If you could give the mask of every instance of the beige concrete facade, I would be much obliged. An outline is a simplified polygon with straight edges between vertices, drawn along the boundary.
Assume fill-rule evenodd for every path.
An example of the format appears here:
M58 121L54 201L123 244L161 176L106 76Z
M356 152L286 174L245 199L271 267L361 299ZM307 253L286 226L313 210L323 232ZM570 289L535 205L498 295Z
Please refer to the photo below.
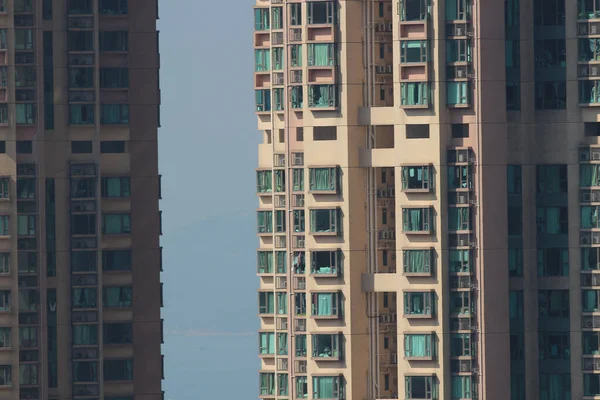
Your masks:
M332 397L338 399L439 399L486 398L490 400L547 398L547 381L564 375L562 399L599 398L584 380L598 378L597 353L585 351L582 336L600 328L596 310L583 310L585 290L596 290L597 265L584 269L581 253L600 246L599 226L583 226L582 210L600 200L593 186L580 184L580 167L600 162L597 100L587 104L580 93L582 82L597 79L596 60L581 60L581 41L599 37L600 23L581 10L594 2L554 1L560 27L565 45L564 59L558 66L565 70L566 105L552 109L536 106L536 101L550 101L535 95L545 76L536 57L545 30L535 22L551 2L517 1L344 1L256 0L254 49L270 49L269 68L255 67L255 89L272 98L270 111L257 97L258 128L264 135L259 147L258 184L259 211L273 211L273 232L259 232L259 252L287 252L287 268L263 268L259 254L260 291L274 293L274 312L260 314L261 333L287 334L287 347L271 354L259 337L261 372L259 398L321 398L319 376L341 376L345 389ZM340 333L344 339L342 360L312 360L312 337L324 333ZM321 277L310 273L314 252L339 249L344 263L339 277ZM341 292L343 313L332 320L312 316L313 293ZM507 107L507 41L519 41L517 69L518 107ZM311 232L314 208L339 209L340 231L335 235ZM311 192L311 170L334 166L341 177L336 189L328 194ZM566 169L565 187L557 196L541 186L540 172L552 165ZM549 304L541 301L547 290L569 291L566 315L544 315ZM546 231L545 208L567 209L567 231L555 236ZM412 335L430 334L436 349L431 356L411 356L406 344ZM565 356L542 356L541 335L567 335ZM565 250L569 272L553 276L542 272L548 263L541 254ZM338 63L309 61L314 44L337 43ZM315 108L313 85L336 84L337 103ZM418 314L405 302L415 294L430 293L431 312ZM414 377L432 377L432 392L409 393ZM402 47L425 41L428 54L412 61ZM417 250L432 257L416 272L405 260ZM404 217L422 208L421 218L430 218L417 232ZM337 17L319 22L314 6L319 11L325 2L337 10ZM449 59L456 41L467 43L469 55L457 61ZM508 166L520 169L518 192L509 192ZM510 252L522 253L521 271L509 274ZM454 340L460 337L472 342L470 351L454 355ZM469 253L468 267L457 272L454 267L458 250ZM426 169L430 178L417 189L406 182ZM294 306L295 296L306 292L306 313L298 313ZM306 259L306 270L297 274L294 266L294 251ZM518 317L510 313L511 296L523 296ZM306 355L296 352L296 336L307 335ZM517 208L520 213L520 233L508 232ZM304 209L305 229L295 230L294 216ZM453 5L466 5L465 15L449 19ZM302 64L290 61L296 45L301 45ZM303 170L304 187L293 187L297 169ZM272 173L272 185L261 186L262 170ZM287 307L278 314L276 294L288 299ZM281 66L272 61L279 47L286 56ZM449 224L458 215L468 215L466 225ZM425 82L429 85L410 94L410 84ZM465 101L454 101L454 90L464 90ZM277 233L277 210L287 223ZM458 390L457 382L464 377L470 390ZM452 181L448 173L465 175L467 180ZM269 27L260 16L261 8L270 15ZM285 185L276 182L276 174L285 174ZM304 92L302 105L296 104L298 90ZM407 99L427 95L425 103ZM281 110L275 106L278 95L283 97ZM275 386L267 385L272 373ZM510 18L506 7L515 7Z
M0 276L0 292L8 294L9 304L0 311L0 327L4 339L0 347L0 399L162 399L162 307L160 227L157 139L160 97L158 77L159 63L156 24L158 9L156 0L0 0L0 72L3 76L0 92L0 147L0 177L9 184L0 201L0 216L8 216L8 229L0 238L0 256L7 259ZM119 84L109 76L118 68Z

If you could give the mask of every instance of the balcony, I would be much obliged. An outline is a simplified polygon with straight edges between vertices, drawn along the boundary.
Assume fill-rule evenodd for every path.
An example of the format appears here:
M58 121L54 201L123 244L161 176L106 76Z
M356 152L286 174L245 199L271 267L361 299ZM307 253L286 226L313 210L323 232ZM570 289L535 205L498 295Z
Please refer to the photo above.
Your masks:
M433 188L432 169L431 165L425 166L404 166L401 168L402 174L402 192L407 193L427 193L431 192Z
M419 292L415 291L405 291L403 295L404 297L404 318L415 319L428 319L433 317L434 313L434 309L433 304L434 300L434 296L432 291Z
M342 256L341 251L337 249L335 250L323 250L311 252L311 270L310 275L316 278L335 278L341 275Z
M596 37L600 36L600 21L593 21L590 20L586 21L577 21L577 35L581 37L581 36L588 37Z
M338 361L342 359L342 338L340 334L312 334L312 359L319 361Z

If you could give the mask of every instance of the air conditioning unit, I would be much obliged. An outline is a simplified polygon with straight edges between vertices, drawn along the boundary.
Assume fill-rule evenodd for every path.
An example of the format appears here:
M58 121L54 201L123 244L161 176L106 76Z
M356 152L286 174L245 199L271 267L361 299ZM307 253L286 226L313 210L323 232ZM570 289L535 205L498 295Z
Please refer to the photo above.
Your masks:
M458 196L458 204L465 204L467 201L467 196L462 194Z
M298 367L298 371L301 373L306 373L307 369L307 368L306 364L300 364Z
M589 318L591 319L587 319L584 324L586 328L593 328L593 319Z
M388 188L388 193L389 197L395 197L395 188Z
M384 32L386 28L386 24L384 23L379 23L377 29L380 32Z
M397 364L398 360L398 358L397 353L392 353L391 358L392 364Z
M392 313L390 317L391 317L391 322L396 322L397 320L397 315L396 313Z
M597 76L599 75L599 71L597 67L591 67L590 70L590 75L593 76Z
M386 67L381 65L377 65L379 66L376 66L376 72L382 74L386 72Z
M597 25L595 24L591 24L590 27L590 34L597 34Z
M457 156L457 161L461 163L463 163L467 161L467 157L463 152L459 152Z
M592 159L596 161L600 160L600 153L595 151L593 152L592 153Z
M591 239L593 239L593 243L596 244L600 244L600 237L595 236Z
M466 246L466 240L462 239L461 239L458 241L459 245L460 246Z
M81 241L77 241L74 243L74 247L77 248L83 248L83 242Z
M588 245L589 243L589 238L587 237L581 237L580 242L583 245Z
M455 29L455 36L463 36L464 34L464 30L462 26L456 26Z
M298 247L303 248L304 248L305 244L305 240L303 239L299 239L297 243L298 243Z
M85 322L85 317L81 315L80 316L76 316L73 318L75 322Z
M396 233L395 231L391 231L390 234L390 238L394 240L396 239Z
M79 212L84 211L84 206L80 204L76 204L75 206L74 204L74 210L75 212Z
M393 72L393 65L387 65L387 73L392 74Z
M82 175L83 173L83 169L79 168L75 168L74 171L74 175Z
M468 160L469 163L474 164L475 162L476 161L474 157L470 157Z
M385 314L381 315L380 316L380 322L382 323L386 323L390 322L389 317L389 315Z
M386 198L387 196L387 191L382 189L383 190L378 190L378 196L382 198Z
M465 74L465 70L461 68L458 68L456 71L456 77L459 78L463 78Z
M478 204L477 203L476 200L472 199L470 201L469 199L469 204L474 205Z
M389 232L385 231L384 230L381 234L382 239L389 239Z

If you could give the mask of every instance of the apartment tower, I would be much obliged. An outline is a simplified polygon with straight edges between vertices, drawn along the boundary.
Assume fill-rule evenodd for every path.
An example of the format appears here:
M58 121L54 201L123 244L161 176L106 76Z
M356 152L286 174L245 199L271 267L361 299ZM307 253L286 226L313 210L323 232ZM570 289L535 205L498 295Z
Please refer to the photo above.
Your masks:
M160 179L157 168L157 131L159 124L157 0L0 0L0 400L26 399L161 400L162 356L160 214Z
M600 0L256 0L254 37L256 114L262 136L257 173L258 233L260 399L413 399L563 400L600 397L600 129Z

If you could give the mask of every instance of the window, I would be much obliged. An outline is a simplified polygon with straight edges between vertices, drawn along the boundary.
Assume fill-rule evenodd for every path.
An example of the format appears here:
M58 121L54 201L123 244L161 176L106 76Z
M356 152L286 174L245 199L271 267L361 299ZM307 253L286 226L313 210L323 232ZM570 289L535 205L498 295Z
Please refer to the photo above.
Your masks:
M285 182L286 184L286 175L284 170L275 170L275 192L285 192L286 187Z
M16 123L19 125L30 125L34 124L35 118L35 104L27 104L19 103L15 105L16 109ZM18 141L17 143L17 154L18 152Z
M291 67L302 67L302 45L290 45L290 61Z
M102 141L101 144L101 153L108 154L126 153L125 145L125 141Z
M33 50L33 29L15 29L15 50Z
M15 0L14 3L14 12L17 13L32 13L33 9L32 0Z
M262 72L269 71L271 63L270 60L270 49L255 49L255 72Z
M306 357L307 354L306 335L302 334L299 334L294 337L296 337L295 341L296 357Z
M111 250L102 250L102 266L104 271L127 271L131 270L132 266L132 253L131 249L113 249Z
M537 193L545 193L549 194L554 193L567 193L567 165L538 165L536 169Z
M98 374L97 367L98 365L96 361L78 361L72 363L73 382L98 382Z
M0 215L0 236L6 236L10 235L9 224L9 216L7 215Z
M38 385L38 364L19 364L20 380L20 385Z
M310 209L311 225L310 232L314 234L333 233L338 234L341 232L340 213L339 209Z
M292 169L293 187L293 191L304 191L304 169L300 169L296 168L298 169Z
M287 301L288 297L287 293L282 292L278 292L277 294L276 292L276 303L277 307L276 310L276 314L280 315L284 315L287 314L288 310Z
M36 290L19 290L19 310L23 312L26 311L37 311L39 304L39 292Z
M71 267L74 272L91 272L96 271L96 263L97 265L96 252L94 251L78 251L74 252L71 252Z
M0 104L0 124L8 124L8 105L6 104ZM4 153L5 153L5 151L1 152ZM1 83L0 86L2 86Z
M273 233L273 211L257 211L257 233Z
M415 190L430 190L430 184L434 181L430 178L431 168L430 166L410 166L408 167L402 167L402 188L404 191Z
M304 210L294 210L293 213L293 228L294 232L300 233L305 231L305 214Z
M303 106L303 86L291 86L291 95L290 93L291 101L291 107L294 109L301 109Z
M434 342L432 334L404 334L404 353L405 357L409 359L416 358L421 358L430 359L435 357Z
M269 8L254 8L255 29L256 31L269 30L270 28L270 21Z
M470 104L470 97L471 91L469 82L447 82L447 104L450 106L462 105L466 105Z
M32 141L17 141L16 146L17 155L18 154L30 154L33 152L33 148Z
M341 298L341 294L337 292L332 293L311 293L312 303L312 316L321 317L335 317L339 318L342 314L341 305L342 303Z
M262 89L260 90L255 90L255 94L256 112L266 112L271 111L271 94L269 89Z
M430 274L432 271L432 250L403 250L403 270L405 274Z
M273 7L272 10L272 29L282 29L283 25L281 24L283 23L282 18L282 7Z
M522 236L522 208L519 206L515 207L513 206L509 206L507 215L508 219L508 236Z
M445 2L446 6L446 15L445 17L446 21L461 20L465 20L470 19L471 16L469 0L449 0Z
M130 214L104 214L103 217L102 234L127 234L131 233L131 219Z
M592 332L582 331L582 351L584 355L600 355L600 348L599 337L598 332Z
M517 333L510 333L510 357L511 361L520 361L524 360L525 347L524 340L524 334L521 332Z
M128 12L128 0L99 0L99 10L100 14L109 15L126 15Z
M509 276L514 277L523 277L523 253L521 248L508 248L508 262Z
M36 222L35 215L17 215L17 230L18 236L35 236L36 232Z
M506 108L508 110L520 110L520 82L508 81L506 83L506 103L507 101Z
M133 359L104 359L104 381L129 381L133 380Z
M310 191L313 192L321 191L326 192L336 192L338 184L338 177L337 168L309 168L309 179Z
M52 20L52 0L43 0L42 7L43 11L43 19L46 20Z
M296 3L289 4L290 25L295 26L301 25L302 23L302 4Z
M307 22L309 25L316 24L332 24L337 22L337 17L336 13L337 9L337 2L331 1L324 2L307 2Z
M129 88L129 73L128 68L100 68L100 88Z
M90 52L94 51L94 36L92 31L78 30L73 30L68 32L68 50L72 52Z
M523 295L523 291L518 291L510 290L509 293L509 315L510 321L516 322L523 321L524 316Z
M20 199L35 199L36 189L36 178L17 178L17 197Z
M401 82L401 105L406 106L429 106L429 93L428 82Z
M38 346L38 341L37 328L33 327L19 327L19 344L21 348L34 348Z
M534 46L535 60L535 68L540 69L550 67L564 67L566 62L566 54L565 39L545 39L543 40L535 40Z
M559 81L535 82L535 103L536 109L542 110L559 109L566 109L566 80L561 80Z
M600 222L598 216L599 209L598 206L582 206L581 209L581 227L585 229L592 229L600 227Z
M272 292L259 292L259 314L274 314L274 293Z
M344 399L343 382L343 378L340 376L312 376L313 399Z
M98 345L98 324L87 324L85 325L73 325L72 330L72 339L73 345Z
M453 139L456 138L468 138L469 136L469 125L467 124L452 124L451 127L451 134Z
M580 186L587 187L600 186L600 164L580 164Z
M276 210L275 213L275 232L279 233L283 233L286 232L286 228L287 216L286 211L282 210Z
M600 291L594 290L582 290L582 304L583 312L597 312L600 308L599 303Z
M538 290L538 313L539 317L569 317L569 290Z
M398 6L398 12L400 16L400 21L414 21L425 20L429 18L430 7L429 0L400 0Z
M451 334L450 341L451 357L470 357L475 355L475 347L470 334L466 333L462 333L460 334Z
M472 53L470 40L464 39L455 39L451 40L446 40L446 63L457 63L472 62Z
M12 347L11 338L11 328L9 327L1 327L0 330L0 348L10 348Z
M327 85L323 84L321 85L308 85L309 103L309 107L314 108L323 108L338 107L337 85Z
M429 400L437 398L437 384L434 380L432 376L405 376L405 398L410 399Z
M72 288L72 304L73 308L97 308L97 288Z
M428 41L424 40L416 40L412 41L400 41L400 55L401 63L421 63L428 62L430 58L429 53L428 45Z
M36 71L34 67L17 66L15 69L15 86L18 88L28 88L36 86Z
M448 230L453 231L462 231L471 230L472 228L471 207L452 207L448 209Z
M405 232L431 232L433 227L430 222L433 216L432 208L402 208L403 230Z
M600 395L600 374L583 374L584 388L584 396L596 396Z
M96 182L95 178L76 178L71 180L71 198L91 198L95 197Z
M568 215L566 207L537 207L537 230L538 234L546 234L551 235L564 234L568 234Z
M259 354L264 355L275 355L275 332L259 332Z
M68 14L74 15L85 14L93 14L92 7L92 0L68 0Z
M129 124L129 104L101 104L101 124L107 125L122 124Z
M277 385L278 389L278 396L283 396L287 397L288 395L288 374L286 373L277 373L278 381Z
M69 88L94 88L94 68L81 68L83 67L72 68L72 67L68 69L69 75Z
M268 193L272 192L272 186L273 188L272 179L272 171L257 171L257 193Z
M333 126L323 126L319 127L313 127L313 140L316 141L333 140L337 140L337 127Z
M571 399L571 374L539 374L539 398L542 399L558 398L563 399Z
M581 250L581 266L582 270L596 270L600 269L600 255L599 253L600 249L596 248L582 247Z
M17 257L18 261L18 271L19 275L30 274L37 273L37 263L38 259L37 257L37 253L33 252L19 252Z
M312 334L312 358L329 358L338 359L342 358L341 343L341 338L339 334Z
M130 196L130 177L101 177L102 193L102 197L117 198L126 197Z
M103 31L99 33L100 51L128 51L128 31Z
M72 141L71 144L71 152L75 154L92 153L92 141Z
M272 53L272 69L276 71L277 70L282 70L284 66L284 57L283 48L273 48Z
M10 253L0 253L0 274L6 274L10 273Z
M308 66L332 66L337 65L337 51L335 43L312 43L308 45Z
M570 344L569 333L564 333L541 331L539 333L539 358L542 360L549 359L555 359L570 360Z
M429 317L433 316L434 311L433 302L433 296L432 292L428 291L429 292L404 292L403 296L404 300L404 315L411 317Z
M116 286L114 287L103 287L103 306L110 308L127 308L132 306L132 286Z
M332 275L337 276L341 274L342 266L342 254L340 250L336 250L334 251L315 251L311 252L311 274L318 275Z
M521 176L521 165L507 165L507 180L508 194L521 194L522 179Z
M105 322L103 325L103 338L104 344L127 344L132 343L133 332L132 323L124 322L119 322L111 323Z
M471 301L471 292L450 292L450 313L453 314L463 315L468 314L472 314L474 310L473 305Z
M474 384L471 376L457 376L455 375L451 377L451 399L454 400L470 398L472 397L472 394L475 390Z
M554 248L537 249L538 267L538 276L568 276L569 268L569 256L568 249Z
M0 178L0 199L9 199L10 187L10 178Z
M265 395L275 396L275 373L259 373L259 385L260 395L267 396Z

